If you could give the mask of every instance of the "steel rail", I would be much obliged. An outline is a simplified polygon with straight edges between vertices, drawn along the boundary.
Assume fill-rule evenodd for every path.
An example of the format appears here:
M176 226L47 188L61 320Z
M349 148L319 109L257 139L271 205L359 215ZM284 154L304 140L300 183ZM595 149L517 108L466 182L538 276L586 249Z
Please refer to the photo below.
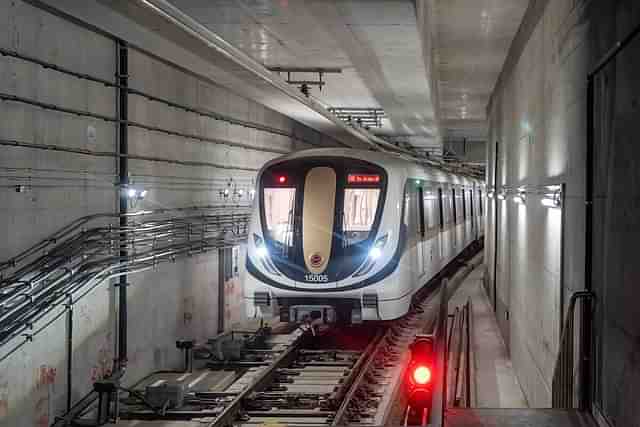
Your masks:
M345 416L349 403L363 382L365 377L377 354L385 343L386 331L380 331L374 339L367 347L351 372L349 378L346 382L348 387L340 398L342 402L339 407L334 416L331 426L341 426L349 424L345 418Z
M233 425L238 413L241 409L242 401L247 398L250 394L263 389L276 373L278 368L286 364L294 358L297 353L300 343L300 338L295 343L291 345L280 355L276 359L270 366L270 367L260 374L253 382L234 398L232 402L224 408L222 412L217 416L214 422L208 427L225 427Z

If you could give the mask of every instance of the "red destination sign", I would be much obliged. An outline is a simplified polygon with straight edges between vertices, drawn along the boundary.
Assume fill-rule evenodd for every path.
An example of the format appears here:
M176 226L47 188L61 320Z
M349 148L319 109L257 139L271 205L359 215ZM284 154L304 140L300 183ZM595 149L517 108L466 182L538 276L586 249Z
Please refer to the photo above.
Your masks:
M348 174L348 183L353 184L367 184L380 183L380 175L368 174Z

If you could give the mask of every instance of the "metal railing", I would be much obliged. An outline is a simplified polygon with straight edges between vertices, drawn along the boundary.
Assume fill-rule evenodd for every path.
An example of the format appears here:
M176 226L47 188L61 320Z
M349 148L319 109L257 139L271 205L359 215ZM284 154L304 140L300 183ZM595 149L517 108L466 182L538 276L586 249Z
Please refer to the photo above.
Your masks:
M450 377L449 383L452 387L447 390L447 407L472 407L471 343L471 328L472 306L470 298L462 307L456 307L453 313L448 316L450 320L447 333L447 349L446 356L448 360L448 365L450 369L447 373Z
M573 294L570 299L562 331L558 355L553 375L552 390L552 408L570 409L574 408L575 382L576 365L574 348L575 344L574 328L575 324L575 310L576 304L579 299L590 301L594 298L594 294L589 291L578 291ZM578 369L581 364L590 362L584 359L581 351L578 358Z

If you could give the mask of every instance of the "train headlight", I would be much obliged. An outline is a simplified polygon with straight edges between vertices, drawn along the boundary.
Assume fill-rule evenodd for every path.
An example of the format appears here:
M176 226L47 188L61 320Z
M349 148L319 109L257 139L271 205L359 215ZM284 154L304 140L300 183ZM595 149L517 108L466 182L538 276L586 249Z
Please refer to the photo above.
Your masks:
M266 247L262 246L256 248L256 253L259 258L264 258L268 256L268 251Z
M382 256L382 250L386 243L388 238L388 235L384 235L376 240L372 246L369 252L369 258L374 261L378 259Z
M354 277L361 276L370 272L376 263L376 262L383 254L382 250L384 247L388 239L388 235L384 235L376 240L369 250L366 260L362 266L354 273Z
M372 251L375 249L379 249L380 251L380 256L381 254L381 249L385 246L388 239L388 235L386 233L385 235L377 239L373 245L372 250Z
M255 234L254 235L254 241L256 249L256 254L258 258L262 259L266 258L269 254L268 250L265 245L263 239L259 236Z

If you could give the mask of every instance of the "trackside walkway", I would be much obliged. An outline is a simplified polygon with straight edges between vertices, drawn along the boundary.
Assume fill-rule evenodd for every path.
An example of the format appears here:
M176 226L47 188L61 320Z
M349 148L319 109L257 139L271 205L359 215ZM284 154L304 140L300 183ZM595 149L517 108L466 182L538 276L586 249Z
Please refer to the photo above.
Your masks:
M475 374L475 392L471 394L476 398L472 406L479 408L527 408L528 404L519 384L515 374L491 306L482 285L483 264L473 270L455 292L449 303L449 313L452 313L455 307L464 305L470 297L472 304L472 359L473 365L472 370Z

